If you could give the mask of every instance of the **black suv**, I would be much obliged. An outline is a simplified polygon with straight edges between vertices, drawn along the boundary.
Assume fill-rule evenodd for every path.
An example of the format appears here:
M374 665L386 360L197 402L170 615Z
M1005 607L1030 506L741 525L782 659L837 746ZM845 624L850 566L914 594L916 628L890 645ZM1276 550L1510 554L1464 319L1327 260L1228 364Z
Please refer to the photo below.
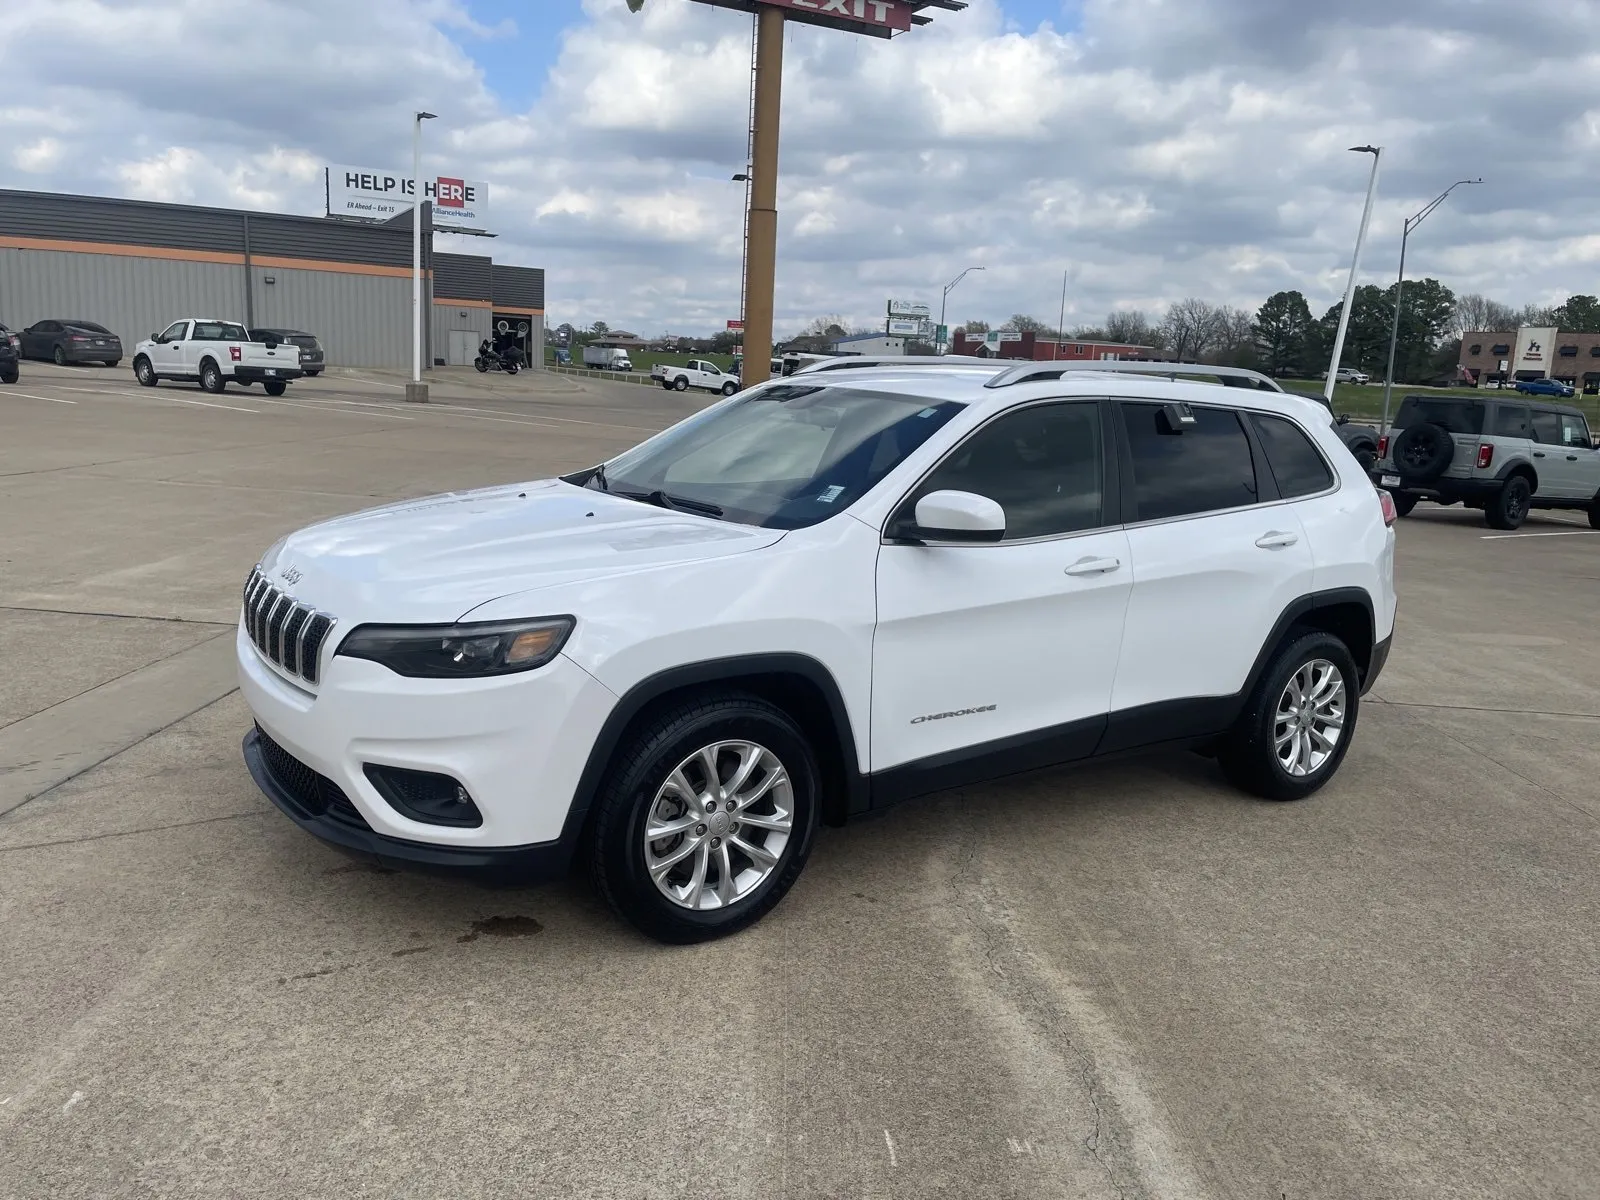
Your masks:
M3 324L0 324L0 383L11 384L18 382L20 376L19 361L19 338Z
M268 336L278 343L292 344L299 348L301 367L307 377L319 376L325 368L325 356L323 348L315 335L294 329L274 327L255 327L250 332L252 341L265 341Z

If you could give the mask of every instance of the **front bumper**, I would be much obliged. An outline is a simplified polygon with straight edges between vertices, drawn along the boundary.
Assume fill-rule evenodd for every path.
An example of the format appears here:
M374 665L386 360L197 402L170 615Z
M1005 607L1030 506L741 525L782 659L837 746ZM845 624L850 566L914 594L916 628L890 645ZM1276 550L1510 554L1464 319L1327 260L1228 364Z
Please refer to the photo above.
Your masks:
M287 366L266 368L248 364L233 364L231 377L234 381L242 383L255 383L273 379L287 382L301 377L305 372L298 366Z
M259 786L297 823L333 844L423 865L481 867L549 856L537 846L568 842L582 824L583 811L574 802L589 753L617 698L564 656L535 671L483 680L407 679L374 662L335 656L332 651L348 626L341 625L327 640L315 694L262 658L242 628L235 636L240 688L261 732L281 751L294 774L313 773L333 787L341 804L288 803L270 786L272 772L251 763ZM366 776L367 764L448 775L467 790L483 819L478 826L450 826L411 819L392 806Z

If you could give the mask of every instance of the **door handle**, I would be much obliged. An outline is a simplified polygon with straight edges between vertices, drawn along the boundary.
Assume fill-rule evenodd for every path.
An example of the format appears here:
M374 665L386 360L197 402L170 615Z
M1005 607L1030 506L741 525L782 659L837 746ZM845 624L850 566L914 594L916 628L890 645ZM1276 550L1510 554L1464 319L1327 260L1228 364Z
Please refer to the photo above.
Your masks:
M1259 548L1268 549L1284 548L1295 545L1298 541L1298 535L1294 533L1285 531L1269 531L1257 539L1254 544Z
M1544 452L1534 451L1533 453L1533 457L1538 458L1542 458L1546 456Z
M1567 461L1578 461L1578 455L1570 454L1566 456Z
M1120 560L1114 557L1100 557L1086 556L1065 568L1065 574L1072 576L1088 576L1108 573L1117 570L1120 566Z

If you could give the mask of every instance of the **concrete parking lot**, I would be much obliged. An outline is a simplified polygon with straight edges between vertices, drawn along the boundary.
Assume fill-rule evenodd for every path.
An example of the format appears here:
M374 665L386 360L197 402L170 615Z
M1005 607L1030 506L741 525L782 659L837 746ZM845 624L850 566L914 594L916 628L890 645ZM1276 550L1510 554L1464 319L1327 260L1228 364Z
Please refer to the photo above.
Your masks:
M1242 798L1192 754L1051 773L935 796L820 838L805 875L775 913L734 940L676 950L647 943L612 918L582 880L501 892L357 866L301 834L255 790L238 754L249 716L231 685L231 634L241 583L259 553L291 527L396 497L530 478L593 463L712 399L568 377L445 375L430 407L405 406L396 377L347 371L297 385L279 402L251 390L137 389L128 372L29 365L0 400L0 1196L540 1197L1593 1197L1600 1193L1600 876L1600 651L1594 639L1600 536L1566 514L1537 515L1516 535L1493 535L1474 513L1423 506L1401 526L1396 647L1339 778L1311 801L1279 807Z

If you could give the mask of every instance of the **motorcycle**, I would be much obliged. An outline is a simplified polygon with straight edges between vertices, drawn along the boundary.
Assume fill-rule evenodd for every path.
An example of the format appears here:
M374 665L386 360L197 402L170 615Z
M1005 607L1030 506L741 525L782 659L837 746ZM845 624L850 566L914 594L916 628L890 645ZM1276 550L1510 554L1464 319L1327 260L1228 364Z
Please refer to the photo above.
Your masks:
M502 371L508 374L515 375L520 369L520 364L515 357L491 354L479 354L474 361L474 366L479 373L486 373L492 371Z

